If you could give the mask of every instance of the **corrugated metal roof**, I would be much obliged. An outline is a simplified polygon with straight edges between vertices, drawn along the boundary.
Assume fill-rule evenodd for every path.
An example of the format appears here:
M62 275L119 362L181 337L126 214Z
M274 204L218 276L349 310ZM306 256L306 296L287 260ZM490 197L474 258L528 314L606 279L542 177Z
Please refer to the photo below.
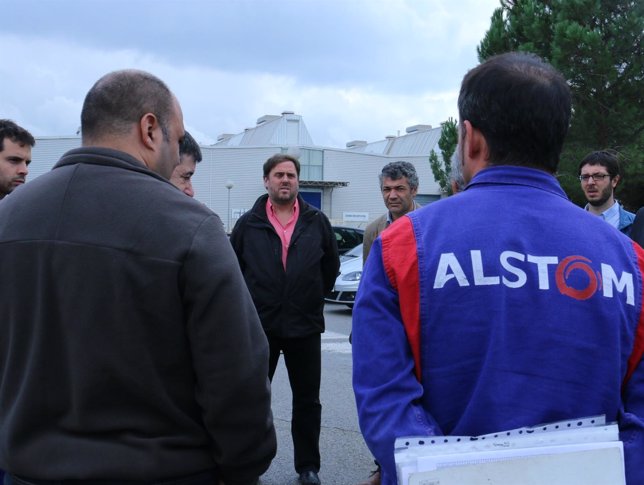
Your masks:
M390 156L394 157L409 156L429 156L432 149L440 152L437 146L441 133L441 128L432 128L428 125L417 125L414 130L405 135L396 137L392 136L385 139L364 145L347 148L348 151L355 152Z
M258 124L252 128L248 128L243 132L223 139L214 144L214 146L221 147L243 146L250 147L266 146L270 145L285 146L314 146L313 141L300 115L296 115L289 112L284 112L281 116L273 115L266 115L258 119Z
M273 141L280 138L275 136L275 135L279 130L282 119L281 117L270 121L268 121L254 127L245 131L243 138L240 144L242 146L261 146L278 144Z
M433 148L440 153L437 144L441 134L441 127L432 129L414 132L392 139L391 145L389 146L387 155L394 156L424 155L429 156Z
M382 155L386 154L390 141L389 139L379 141L365 144L365 145L348 148L347 147L347 151Z
M221 147L229 146L231 147L236 146L240 146L244 136L244 132L234 135L232 135L216 143L215 146L223 146Z

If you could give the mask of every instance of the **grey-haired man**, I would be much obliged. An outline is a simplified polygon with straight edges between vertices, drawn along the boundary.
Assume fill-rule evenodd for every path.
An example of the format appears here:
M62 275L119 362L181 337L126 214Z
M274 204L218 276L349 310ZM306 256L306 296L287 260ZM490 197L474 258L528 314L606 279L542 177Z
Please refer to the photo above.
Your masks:
M405 161L397 161L386 164L379 175L380 187L384 203L389 211L370 223L365 230L363 242L363 262L367 259L371 246L380 233L393 222L404 215L420 206L414 201L418 188L418 177L414 165Z

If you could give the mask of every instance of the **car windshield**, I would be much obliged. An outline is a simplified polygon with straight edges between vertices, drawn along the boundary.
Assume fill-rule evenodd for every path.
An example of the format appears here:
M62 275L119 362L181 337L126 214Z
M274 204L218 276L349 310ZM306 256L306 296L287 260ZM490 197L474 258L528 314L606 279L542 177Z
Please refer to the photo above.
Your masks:
M363 244L358 244L360 245L356 246L350 250L344 255L348 257L349 258L362 257L363 251Z

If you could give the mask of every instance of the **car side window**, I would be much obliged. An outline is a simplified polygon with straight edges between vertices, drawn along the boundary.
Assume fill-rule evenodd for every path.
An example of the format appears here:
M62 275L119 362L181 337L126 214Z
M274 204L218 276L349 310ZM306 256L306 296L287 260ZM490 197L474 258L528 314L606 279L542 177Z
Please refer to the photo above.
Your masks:
M336 238L338 249L341 254L348 250L353 248L361 243L363 238L363 233L361 230L334 226L333 228Z

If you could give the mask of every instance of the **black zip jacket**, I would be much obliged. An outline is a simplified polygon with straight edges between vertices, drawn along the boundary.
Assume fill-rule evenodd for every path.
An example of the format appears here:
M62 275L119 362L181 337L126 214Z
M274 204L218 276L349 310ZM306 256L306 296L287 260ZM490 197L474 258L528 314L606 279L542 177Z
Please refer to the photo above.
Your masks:
M332 290L339 270L339 259L336 239L329 221L321 211L309 205L298 195L300 210L289 248L285 270L281 260L282 248L281 241L267 217L266 211L267 193L256 201L252 209L237 221L230 238L264 329L269 336L284 338L297 338L324 332L324 295Z

